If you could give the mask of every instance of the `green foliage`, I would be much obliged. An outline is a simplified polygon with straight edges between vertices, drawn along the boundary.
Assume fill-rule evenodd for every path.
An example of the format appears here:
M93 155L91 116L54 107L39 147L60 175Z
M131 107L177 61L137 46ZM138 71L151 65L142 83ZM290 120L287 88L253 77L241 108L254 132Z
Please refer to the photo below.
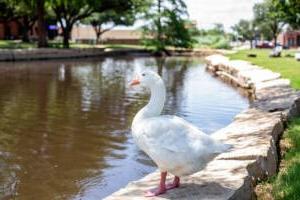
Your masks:
M283 21L283 13L276 8L272 1L273 0L265 0L261 3L258 3L254 5L253 9L254 15L254 23L257 30L259 32L267 39L273 39L276 44L277 36L281 31L284 24Z
M184 1L180 0L157 0L153 2L150 10L146 13L145 18L147 20L147 24L143 28L144 35L143 44L149 47L154 47L155 51L159 52L166 51L166 47L171 46L177 48L192 48L196 41L193 37L197 34L197 30L193 25L187 18L187 10Z
M24 17L25 16L33 18L36 18L37 12L36 1L34 0L12 0L9 2L11 2L14 8L15 14L16 15L20 17Z
M45 27L44 19L46 14L55 18L60 25L63 35L63 44L67 49L69 46L69 40L73 25L77 22L89 17L89 23L93 24L95 28L98 28L99 36L103 31L101 26L106 23L112 23L115 25L132 25L141 12L146 11L148 5L150 0L75 0L30 0L0 0L0 20L6 27L10 20L16 20L21 25L23 36L23 41L29 42L28 35L29 31L37 20L39 21L39 28ZM6 38L10 38L10 33L8 28L5 28L5 34ZM45 36L46 33L40 32L39 36L41 35ZM41 12L41 11L44 6L46 11Z
M224 35L225 33L223 24L216 23L214 27L214 28L208 30L204 32L204 34L211 35Z
M31 28L34 24L37 18L37 14L36 1L34 0L1 0L0 3L0 21L4 22L5 23L9 22L11 20L17 20L17 21L20 25L23 37L23 41L25 42L29 42L28 33ZM10 33L6 33L8 38L9 38Z
M189 21L181 19L180 16L176 15L176 13L172 11L168 11L168 19L170 19L166 21L165 35L166 43L168 46L172 46L178 48L188 48L186 49L192 48L195 43L196 43L196 39L193 36L197 34L197 31Z
M131 5L130 9L124 9L118 10L112 9L101 12L96 12L94 13L89 17L81 21L84 23L92 25L95 31L97 37L97 41L98 41L100 40L100 36L105 32L110 30L116 26L119 25L124 25L126 26L133 25L137 18L138 18L140 13L145 11L149 4L147 1L139 0L134 0ZM105 28L103 28L103 25L109 25L107 24L111 24Z
M109 12L109 18L118 14L122 15L125 11L135 10L137 6L141 3L141 0L82 0L71 0L73 1L65 0L49 0L49 5L53 11L56 17L58 22L59 22L63 32L63 42L65 48L69 48L69 39L71 31L73 26L76 22L84 19L91 16L94 13L98 13ZM99 16L103 18L103 15ZM113 14L110 13L115 13Z
M197 38L198 45L197 43L197 46L200 47L220 49L230 49L230 43L229 39L228 39L223 35L202 35Z
M214 28L206 30L201 30L199 31L199 35L197 38L197 47L206 48L225 49L230 49L230 42L229 37L227 33L225 33L224 28L222 24L215 24Z
M111 30L113 28L118 25L132 25L134 22L135 21L133 17L129 15L121 15L113 10L110 10L105 12L99 13L94 13L89 17L83 20L83 23L90 24L92 25L95 31L97 39L96 39L99 43L100 37L101 35L107 31ZM107 24L111 24L111 26L110 27L102 28L104 27L102 26Z
M272 0L272 2L277 11L283 13L283 20L295 29L299 29L300 27L300 1L298 0Z
M63 39L64 37L63 43L65 48L69 48L69 39L72 28L75 23L76 22L89 16L93 13L95 9L96 3L100 3L99 1L85 0L74 0L70 1L66 0L49 0L48 3L49 6L53 12L58 22L59 22L63 32Z
M240 20L237 24L232 27L232 29L238 36L242 38L242 40L252 40L254 36L253 33L254 32L253 29L254 29L253 26L253 22L248 20L242 20L244 19Z
M11 20L13 17L14 19L15 14L12 2L8 0L0 0L0 21L3 22Z

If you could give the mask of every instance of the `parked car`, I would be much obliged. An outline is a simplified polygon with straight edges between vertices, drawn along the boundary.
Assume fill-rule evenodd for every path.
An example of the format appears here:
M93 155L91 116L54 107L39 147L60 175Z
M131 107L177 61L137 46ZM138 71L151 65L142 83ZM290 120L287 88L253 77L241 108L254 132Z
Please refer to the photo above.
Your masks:
M274 46L272 42L266 41L258 41L255 47L258 48L273 48Z

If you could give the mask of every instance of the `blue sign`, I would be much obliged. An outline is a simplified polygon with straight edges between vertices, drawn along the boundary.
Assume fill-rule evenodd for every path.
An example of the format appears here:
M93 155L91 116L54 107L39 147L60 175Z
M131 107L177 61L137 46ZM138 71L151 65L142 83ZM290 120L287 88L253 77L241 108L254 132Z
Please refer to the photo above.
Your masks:
M48 28L50 30L57 30L59 28L55 25L49 25Z

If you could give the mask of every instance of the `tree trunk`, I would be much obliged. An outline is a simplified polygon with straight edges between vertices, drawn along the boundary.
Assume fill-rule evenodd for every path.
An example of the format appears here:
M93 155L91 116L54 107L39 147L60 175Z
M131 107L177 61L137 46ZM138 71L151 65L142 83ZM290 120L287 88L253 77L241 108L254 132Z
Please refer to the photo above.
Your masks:
M161 41L160 42L158 46L158 49L156 50L160 51L158 52L165 51L165 46L162 35L162 30L161 15L161 1L163 0L158 0L158 18L157 33L157 41Z
M23 26L22 29L22 41L25 42L29 42L29 30L27 26Z
M273 38L274 42L274 47L278 46L277 45L277 34L274 34Z
M101 32L97 32L96 35L96 43L99 44L100 44L100 40Z
M22 41L25 42L29 42L29 28L30 30L29 26L30 28L28 17L26 16L23 17L22 30Z
M278 46L277 45L277 33L279 32L279 28L277 20L276 22L275 20L272 27L271 27L273 34L274 47Z
M101 25L94 25L93 27L96 34L96 42L97 44L100 43L101 29Z
M45 5L45 0L37 0L37 6L38 24L38 46L39 48L46 47L48 46L47 39L47 34L45 22L45 10L44 3Z
M159 14L158 21L158 38L156 39L161 40L161 0L158 0L158 16Z
M70 32L68 28L67 27L63 29L63 47L65 48L69 48L70 47L69 44Z
M63 33L63 47L65 48L69 48L70 46L69 41L71 37L69 36L71 36L71 32L73 27L74 22L70 21L67 21L66 19L65 26L64 28L61 20L61 25L63 28L62 27Z

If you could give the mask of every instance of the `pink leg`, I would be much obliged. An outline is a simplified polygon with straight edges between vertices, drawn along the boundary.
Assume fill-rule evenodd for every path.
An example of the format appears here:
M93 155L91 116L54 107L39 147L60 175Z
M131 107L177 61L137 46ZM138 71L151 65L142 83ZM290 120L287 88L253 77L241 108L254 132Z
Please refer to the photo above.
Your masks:
M167 172L161 172L161 178L159 187L157 188L152 189L146 192L145 196L148 197L150 197L157 196L166 192L166 187L165 183L167 174Z
M168 190L176 188L180 186L180 178L177 176L175 176L173 183L171 183L167 184L166 189Z

